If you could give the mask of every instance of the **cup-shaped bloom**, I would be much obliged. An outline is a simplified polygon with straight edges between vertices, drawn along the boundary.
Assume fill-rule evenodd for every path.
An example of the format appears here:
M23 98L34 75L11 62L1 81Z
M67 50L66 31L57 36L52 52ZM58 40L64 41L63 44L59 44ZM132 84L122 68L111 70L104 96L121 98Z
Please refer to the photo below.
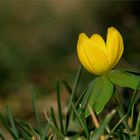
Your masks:
M108 27L106 42L104 40L101 36L97 34L93 34L90 38L85 35L87 34L81 33L79 36L78 42L77 45L77 51L79 59L81 63L84 67L87 70L91 73L97 75L102 75L105 73L109 72L117 63L120 59L122 55L124 48L123 40L121 35L118 30L117 31L114 27L110 27L109 29Z

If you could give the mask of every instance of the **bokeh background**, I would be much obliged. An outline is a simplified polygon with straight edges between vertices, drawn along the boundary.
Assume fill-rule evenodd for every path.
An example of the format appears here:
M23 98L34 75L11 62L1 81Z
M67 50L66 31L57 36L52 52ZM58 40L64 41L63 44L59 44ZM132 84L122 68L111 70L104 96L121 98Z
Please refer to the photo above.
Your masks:
M72 85L76 72L79 66L79 64L76 52L76 46L79 33L84 32L89 36L97 32L106 38L106 32L108 27L113 26L117 28L121 33L124 39L125 49L123 56L117 67L122 68L126 68L138 71L140 70L140 15L139 13L140 1L115 1L111 0L107 1L99 0L100 1L84 0L18 0L0 0L0 111L4 111L6 105L10 106L15 115L21 117L30 117L32 111L31 106L30 85L34 86L37 98L38 108L41 108L46 105L47 107L55 103L55 82L56 78L67 81L71 85ZM90 80L91 75L89 75L85 70L85 83ZM63 96L64 101L66 96L65 91Z

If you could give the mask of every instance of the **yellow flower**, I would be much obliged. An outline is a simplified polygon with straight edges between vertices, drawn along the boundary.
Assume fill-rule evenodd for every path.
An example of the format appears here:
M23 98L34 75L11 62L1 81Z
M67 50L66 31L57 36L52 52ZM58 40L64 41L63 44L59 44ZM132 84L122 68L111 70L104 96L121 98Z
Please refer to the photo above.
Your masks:
M101 75L105 73L110 71L117 63L121 57L123 52L124 48L123 40L121 34L113 27L109 27L107 33L107 39L105 44L105 42L101 36L97 34L93 34L89 39L84 33L80 33L77 45L77 51L79 59L81 63L85 68L87 70L91 73L95 74L96 75Z

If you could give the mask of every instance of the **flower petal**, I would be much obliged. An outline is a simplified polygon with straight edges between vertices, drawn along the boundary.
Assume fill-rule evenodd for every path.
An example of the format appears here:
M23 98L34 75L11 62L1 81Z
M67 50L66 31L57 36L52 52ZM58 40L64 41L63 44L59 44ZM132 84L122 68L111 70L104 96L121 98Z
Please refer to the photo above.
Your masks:
M93 34L90 39L92 40L93 45L101 49L102 52L103 50L106 55L108 62L109 65L109 57L107 51L107 50L104 39L99 35L97 34Z
M123 40L121 34L113 27L109 27L111 28L108 28L107 36L107 40L106 45L108 53L110 58L109 57L110 62L109 60L110 69L112 69L117 63L122 55L124 47L123 42Z
M92 39L88 39L90 38L86 39L83 40L86 40L81 43L78 43L77 46L77 51L80 61L85 68L90 72L94 74L97 74L98 75L107 71L108 67L108 63L106 55L103 49L97 45L95 45L96 43L94 44Z
M84 67L86 69L91 73L96 73L96 71L94 67L93 68L94 64L92 67L92 62L90 58L89 59L88 51L83 45L79 45L77 48L77 51L79 59L81 63Z
M90 39L91 39L91 40L94 45L95 46L96 46L104 50L106 49L105 43L103 39L100 35L96 34L93 34Z
M89 39L87 35L84 33L80 33L78 40L77 46L78 45L79 45L83 42Z

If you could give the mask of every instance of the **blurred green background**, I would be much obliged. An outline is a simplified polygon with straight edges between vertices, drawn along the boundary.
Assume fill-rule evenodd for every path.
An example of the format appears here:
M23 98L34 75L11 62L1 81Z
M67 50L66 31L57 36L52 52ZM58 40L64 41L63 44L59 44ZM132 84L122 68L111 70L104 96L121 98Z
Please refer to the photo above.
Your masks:
M76 46L79 33L84 32L89 36L94 33L98 33L102 35L106 38L106 32L108 27L113 26L117 28L121 33L124 39L125 49L123 56L119 65L119 67L132 69L138 71L140 70L140 16L139 12L140 2L136 1L107 1L74 0L40 0L0 0L0 97L0 103L3 104L1 111L6 104L16 106L15 108L19 110L24 107L28 109L29 106L25 107L25 102L30 102L27 87L31 84L35 86L39 96L43 97L54 91L54 85L56 77L60 77L60 79L65 79L71 86L79 64L76 52ZM24 105L19 105L22 101Z

